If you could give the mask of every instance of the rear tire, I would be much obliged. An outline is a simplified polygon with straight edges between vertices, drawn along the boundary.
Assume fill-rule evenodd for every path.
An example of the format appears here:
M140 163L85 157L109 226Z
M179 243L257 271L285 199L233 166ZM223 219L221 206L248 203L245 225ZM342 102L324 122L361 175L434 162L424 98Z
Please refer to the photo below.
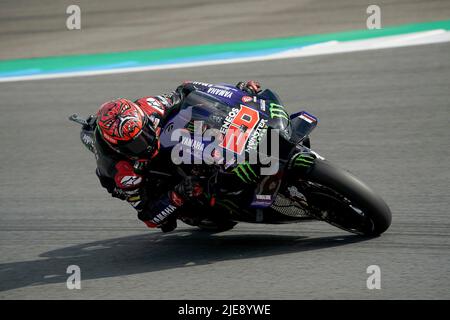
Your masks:
M387 230L391 223L391 212L384 200L365 184L348 172L334 166L324 160L316 159L315 163L310 172L306 175L305 179L331 189L351 202L352 206L356 206L363 214L365 219L370 219L372 226L370 229L364 228L364 230L357 230L357 233L369 236L378 236ZM332 224L349 231L346 227L332 221L326 221ZM325 204L317 203L319 207ZM346 205L349 210L353 207ZM354 209L354 215L358 215ZM338 209L335 213L339 214Z

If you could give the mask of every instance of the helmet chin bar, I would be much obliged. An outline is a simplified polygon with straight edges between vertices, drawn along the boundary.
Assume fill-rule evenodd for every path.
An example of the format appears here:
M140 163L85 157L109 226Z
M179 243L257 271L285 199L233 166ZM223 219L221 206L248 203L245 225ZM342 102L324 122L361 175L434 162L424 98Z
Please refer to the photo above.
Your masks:
M150 160L158 149L158 138L155 131L152 127L149 121L148 117L145 117L143 129L142 127L141 132L132 139L128 141L124 141L118 140L116 145L104 137L104 134L101 129L97 125L97 127L104 142L113 150L117 153L131 160L147 159ZM135 151L141 149L143 150L138 152ZM128 153L126 149L129 149ZM144 148L142 147L147 146Z

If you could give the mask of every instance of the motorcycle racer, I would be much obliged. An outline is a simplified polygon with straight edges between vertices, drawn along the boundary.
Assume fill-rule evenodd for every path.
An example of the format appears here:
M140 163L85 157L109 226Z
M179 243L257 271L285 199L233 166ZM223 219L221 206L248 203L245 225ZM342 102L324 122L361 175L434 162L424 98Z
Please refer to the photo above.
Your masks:
M260 84L240 83L236 86L225 83L213 84L198 82L185 82L170 94L144 97L133 102L126 99L116 99L103 104L97 114L86 118L73 114L68 119L81 125L80 137L83 144L97 158L97 174L101 183L113 196L127 201L137 210L139 219L152 228L157 227L166 232L175 229L178 219L191 226L216 232L228 231L240 222L269 224L294 223L310 220L320 220L352 233L369 236L377 236L389 229L392 214L384 200L355 176L337 167L311 149L310 135L318 123L317 117L303 110L290 114L276 92L269 89L260 92Z
M147 181L143 173L150 169L157 171L160 168L168 166L167 156L160 153L158 137L165 122L172 113L178 110L186 96L198 87L209 85L199 82L186 81L169 94L142 97L133 102L123 98L116 99L102 104L96 115L89 118L88 123L94 130L94 146L97 162L96 173L102 186L114 197L125 200L133 206L138 212L138 218L151 228L159 227L164 233L176 229L176 214L188 199L200 196L204 191L195 177L186 177L183 181L166 191L161 193L164 184L162 180ZM262 90L260 85L257 81L238 82L236 88L253 95L257 94Z

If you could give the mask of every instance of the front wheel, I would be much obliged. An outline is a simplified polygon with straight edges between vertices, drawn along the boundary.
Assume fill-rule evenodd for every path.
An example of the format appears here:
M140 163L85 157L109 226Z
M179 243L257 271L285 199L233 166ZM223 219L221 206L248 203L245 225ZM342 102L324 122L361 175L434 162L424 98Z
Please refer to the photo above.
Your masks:
M385 201L366 185L348 172L333 166L327 161L317 159L311 170L303 179L299 180L294 183L296 188L305 198L310 213L320 220L323 220L342 229L352 232L368 236L376 236L381 234L387 230L391 223L391 212Z

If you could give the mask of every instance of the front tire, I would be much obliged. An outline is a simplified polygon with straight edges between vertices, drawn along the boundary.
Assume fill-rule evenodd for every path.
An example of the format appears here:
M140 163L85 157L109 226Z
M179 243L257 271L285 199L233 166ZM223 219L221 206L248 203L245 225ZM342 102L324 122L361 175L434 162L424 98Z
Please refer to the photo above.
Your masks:
M348 172L332 165L327 161L316 159L315 163L311 170L304 178L309 187L305 189L306 196L310 204L323 212L328 213L326 217L322 219L336 226L348 231L368 236L378 236L387 230L391 223L391 212L384 200L365 184Z

